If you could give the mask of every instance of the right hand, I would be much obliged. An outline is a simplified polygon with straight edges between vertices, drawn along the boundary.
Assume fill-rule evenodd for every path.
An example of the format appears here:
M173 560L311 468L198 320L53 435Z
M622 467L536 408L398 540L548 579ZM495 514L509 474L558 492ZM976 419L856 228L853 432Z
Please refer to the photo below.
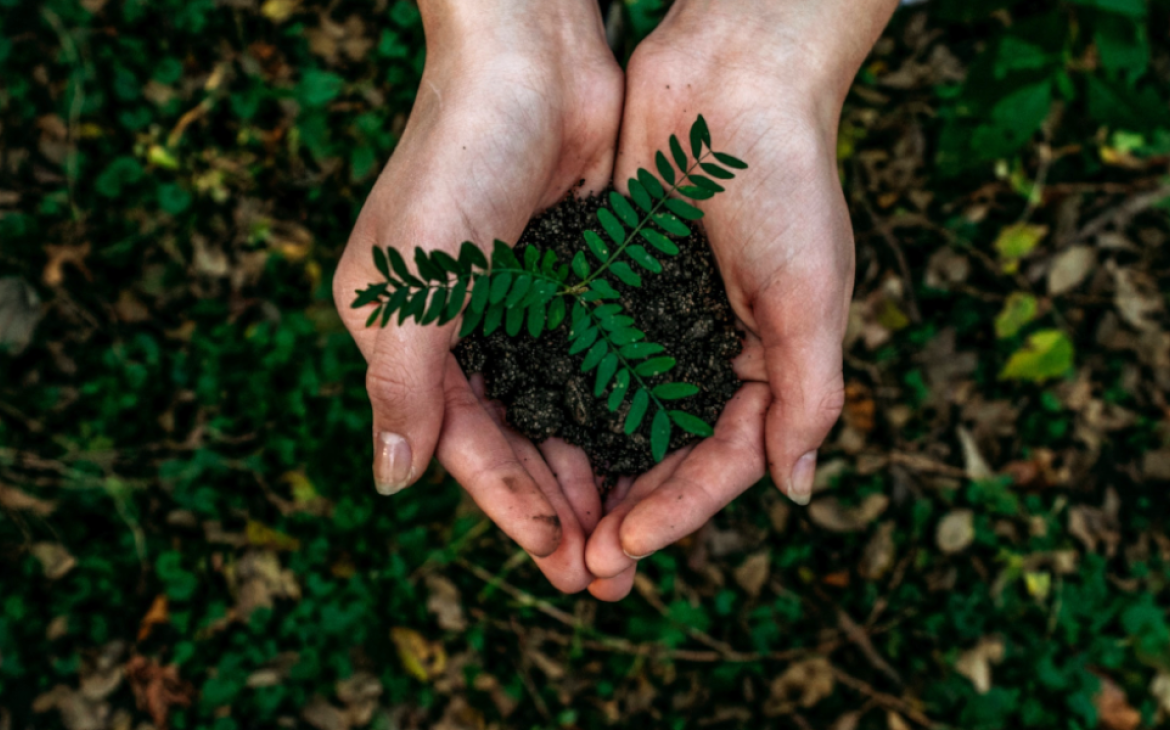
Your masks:
M371 246L394 246L412 263L414 248L443 249L455 255L465 239L488 249L494 239L516 242L531 217L575 190L582 194L603 190L610 180L623 96L623 76L605 42L603 23L593 0L483 0L467 3L450 0L420 1L429 52L417 99L402 138L361 211L332 283L335 304L368 364L367 387L373 408L374 476L379 493L395 494L424 474L433 454L493 521L531 555L557 588L575 593L593 580L584 563L584 541L599 519L601 509L591 469L582 451L553 440L537 447L502 425L495 410L470 383L450 352L457 339L459 319L443 327L390 323L386 328L364 326L369 310L350 308L356 291L382 279L373 264Z

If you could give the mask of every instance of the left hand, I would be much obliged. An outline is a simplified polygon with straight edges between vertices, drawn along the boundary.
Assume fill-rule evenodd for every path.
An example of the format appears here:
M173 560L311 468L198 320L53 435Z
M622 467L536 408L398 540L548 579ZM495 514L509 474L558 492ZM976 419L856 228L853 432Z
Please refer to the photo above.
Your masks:
M777 485L797 504L809 503L818 449L837 420L844 404L842 349L854 276L854 245L851 223L837 172L836 139L840 109L848 86L869 45L839 37L818 57L813 39L833 32L834 14L851 17L835 0L786 4L779 18L764 18L757 2L738 0L717 4L679 0L660 28L636 49L627 72L627 97L614 179L620 187L663 148L672 132L685 141L691 123L700 112L707 118L716 149L733 154L751 165L727 185L727 191L701 204L704 224L733 308L746 331L745 349L734 365L745 383L719 419L713 437L672 455L628 487L591 535L585 554L590 572L599 578L589 588L598 599L617 600L629 593L635 562L693 532L769 471ZM865 5L890 6L889 0L865 0ZM875 39L888 11L872 33Z

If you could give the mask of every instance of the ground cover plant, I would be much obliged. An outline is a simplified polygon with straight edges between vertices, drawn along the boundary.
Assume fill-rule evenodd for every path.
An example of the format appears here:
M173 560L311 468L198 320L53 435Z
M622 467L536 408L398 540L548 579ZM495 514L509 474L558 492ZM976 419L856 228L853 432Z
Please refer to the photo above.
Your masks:
M858 276L846 353L847 410L822 452L818 488L808 509L793 508L766 482L745 494L698 534L641 562L633 596L616 606L548 590L536 569L437 469L424 479L428 497L387 504L367 484L370 427L361 358L332 308L329 275L380 163L392 150L417 86L424 51L417 10L410 2L0 0L0 656L0 728L599 728L635 725L670 728L1153 728L1165 723L1170 672L1167 575L1170 466L1168 127L1170 8L1137 0L931 2L901 10L857 78L843 117L837 155L858 241ZM631 8L631 34L647 32L662 4L644 1Z
M586 452L607 477L615 473L639 474L664 458L669 446L679 447L695 439L671 439L674 425L695 438L713 435L710 423L670 402L693 398L703 390L697 383L721 380L732 374L728 356L712 358L708 370L693 373L690 382L661 381L678 363L662 344L649 340L613 282L618 281L629 290L643 289L643 276L663 273L663 265L651 250L669 257L679 256L680 248L674 237L690 238L694 233L685 221L700 221L704 213L681 197L705 201L726 190L719 182L734 179L734 171L748 168L742 160L712 149L710 132L701 114L692 125L689 136L691 159L676 136L669 137L670 159L660 150L654 160L661 180L644 167L629 182L630 199L611 189L606 204L595 206L596 225L591 228L567 227L561 235L582 236L567 264L554 246L524 245L521 260L509 244L496 239L489 260L474 242L463 242L458 259L441 250L414 249L415 271L410 270L403 255L394 247L372 247L373 262L385 279L359 291L351 306L356 309L372 307L366 326L410 321L443 325L462 315L461 338L480 332L486 338L502 328L510 338L525 332L534 339L567 323L567 355L581 355L580 373L595 372L592 396L604 399L613 422L578 423L632 436L647 422L651 460L621 461L595 447ZM523 432L541 439L564 434L570 443L593 446L587 430L575 431L539 423ZM682 327L689 329L707 317L695 308L680 315ZM511 367L533 371L543 364L531 357L513 361ZM527 420L515 417L515 399L503 399L513 425L523 426ZM477 372L496 359L494 352L479 356ZM663 311L669 302L664 298L642 302ZM611 472L614 463L626 464L628 471ZM580 202L568 199L559 207L578 207ZM488 384L489 392L498 389L493 377ZM713 263L709 256L699 260L708 267ZM724 294L723 310L731 311Z

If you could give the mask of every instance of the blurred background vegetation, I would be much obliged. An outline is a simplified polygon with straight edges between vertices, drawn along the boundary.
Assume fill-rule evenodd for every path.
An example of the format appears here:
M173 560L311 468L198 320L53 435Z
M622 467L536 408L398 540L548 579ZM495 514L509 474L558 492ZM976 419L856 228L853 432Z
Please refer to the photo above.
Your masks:
M838 156L858 238L858 281L847 348L848 407L824 451L814 504L796 510L768 483L753 488L699 533L643 562L634 595L616 606L558 594L439 470L392 502L374 494L363 362L332 309L329 280L353 219L406 121L425 56L417 7L402 0L0 0L0 729L263 728L691 728L1140 728L1164 723L1170 712L1170 535L1170 336L1165 306L1170 283L1170 3L1165 0L939 0L902 9L860 73L844 114ZM662 16L662 0L624 4L625 51Z

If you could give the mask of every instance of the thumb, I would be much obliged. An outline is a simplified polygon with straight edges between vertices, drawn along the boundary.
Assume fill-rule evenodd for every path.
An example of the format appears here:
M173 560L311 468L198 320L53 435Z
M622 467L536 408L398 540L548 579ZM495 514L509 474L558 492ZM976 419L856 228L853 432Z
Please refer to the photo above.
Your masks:
M373 410L374 448L373 474L377 491L384 495L393 495L411 484L424 473L433 455L443 422L444 402L443 384L446 360L450 350L450 327L420 326L413 321L399 326L391 324L378 334L367 372L366 386Z
M808 504L812 492L818 449L840 416L844 403L844 389L842 365L842 343L848 307L844 300L826 292L815 294L797 287L782 295L763 295L756 310L766 374L773 398L765 423L765 442L769 470L775 483L798 505Z

